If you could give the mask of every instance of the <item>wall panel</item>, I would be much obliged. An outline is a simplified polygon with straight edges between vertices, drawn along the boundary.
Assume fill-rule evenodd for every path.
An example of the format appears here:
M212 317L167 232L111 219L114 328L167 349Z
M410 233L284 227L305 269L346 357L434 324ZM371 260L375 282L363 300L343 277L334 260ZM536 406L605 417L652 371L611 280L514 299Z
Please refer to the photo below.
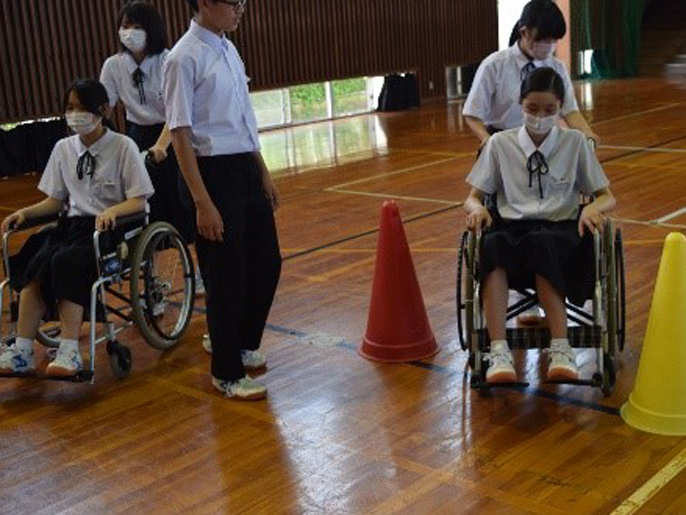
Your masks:
M245 61L253 90L262 90L312 82L405 71L417 71L422 97L445 96L445 66L477 62L497 48L497 0L250 0L242 25L233 37ZM0 123L54 115L61 112L62 93L67 84L77 77L97 77L103 60L117 50L116 15L124 0L0 0L0 54L2 60L0 84ZM191 14L185 0L150 0L159 8L167 23L171 44L187 30Z

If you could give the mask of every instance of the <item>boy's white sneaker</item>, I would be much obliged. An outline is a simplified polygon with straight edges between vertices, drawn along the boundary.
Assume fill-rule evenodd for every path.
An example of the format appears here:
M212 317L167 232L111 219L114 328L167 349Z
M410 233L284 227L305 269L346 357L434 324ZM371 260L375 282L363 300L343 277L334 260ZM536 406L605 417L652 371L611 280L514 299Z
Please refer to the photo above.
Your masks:
M241 351L241 355L244 368L248 370L255 370L263 368L266 366L267 362L266 356L262 353L258 351L253 351L245 349ZM209 334L203 335L202 344L203 348L208 354L212 354L212 343Z
M0 374L32 374L36 372L33 350L27 351L22 351L12 346L6 348L0 356Z
M247 350L243 349L245 350L241 350L241 354L243 365L246 370L255 370L260 369L265 367L267 363L266 356L262 353L258 351Z
M246 375L242 378L233 382L221 380L213 377L212 382L213 386L219 391L226 395L226 397L238 400L260 400L265 398L267 394L267 390L266 386Z
M68 348L67 349L60 347L57 351L55 359L47 366L46 371L47 375L59 377L70 377L76 375L83 367L83 363L78 349Z
M204 334L202 340L202 345L204 349L208 354L212 354L212 348L211 339L209 334Z
M197 270L195 276L195 295L198 296L204 296L206 292L205 286L203 281L202 276L199 270Z

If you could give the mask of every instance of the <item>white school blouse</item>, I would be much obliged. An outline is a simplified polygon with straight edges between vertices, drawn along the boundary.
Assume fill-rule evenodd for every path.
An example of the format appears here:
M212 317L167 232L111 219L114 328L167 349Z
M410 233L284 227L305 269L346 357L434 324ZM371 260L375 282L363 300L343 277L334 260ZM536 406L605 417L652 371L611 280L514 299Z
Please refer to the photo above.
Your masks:
M466 180L470 185L487 194L497 194L497 205L500 216L507 220L525 220L530 219L556 221L572 220L576 218L579 204L579 191L588 196L608 186L609 182L596 156L585 135L577 130L554 127L538 149L544 155L550 172L540 176L543 194L541 199L537 174L531 177L527 167L528 158L537 150L525 127L500 132L491 137Z
M107 209L128 199L138 197L148 198L155 192L137 146L130 138L106 129L105 133L92 147L86 147L77 135L60 140L54 148L37 189L56 200L68 201L68 216L96 216ZM85 175L80 180L77 175L77 165L79 158L88 150L95 158L96 166L92 176Z
M165 110L162 86L162 68L169 51L165 49L161 54L146 56L139 66L130 53L123 51L108 58L104 63L101 71L100 80L107 90L110 106L114 106L120 98L126 110L126 119L138 125L152 125L165 123ZM134 83L132 75L140 65L145 78L143 85L146 103L141 103L138 88Z
M479 67L469 94L463 108L463 115L470 116L480 119L486 126L490 125L503 130L523 126L523 115L520 99L522 79L522 70L530 61L520 48L518 42L509 48L493 53L484 60ZM551 67L562 77L565 87L565 100L561 111L563 116L579 110L574 93L573 85L568 72L563 63L555 57L551 57L543 61L533 60L533 64L537 67Z
M168 128L190 127L192 134L192 145L197 155L202 156L224 155L256 151L260 149L257 124L248 91L248 80L243 63L234 45L224 36L219 36L193 21L190 28L173 48L167 57L164 67L163 86Z

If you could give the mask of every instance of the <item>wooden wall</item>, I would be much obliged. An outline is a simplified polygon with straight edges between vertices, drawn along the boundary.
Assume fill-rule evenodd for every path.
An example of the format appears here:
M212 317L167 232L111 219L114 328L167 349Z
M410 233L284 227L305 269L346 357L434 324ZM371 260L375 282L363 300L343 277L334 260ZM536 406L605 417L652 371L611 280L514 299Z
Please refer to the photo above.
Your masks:
M446 96L445 66L477 62L497 48L497 0L251 0L241 27L233 37L244 58L253 90L261 90L319 81L410 71L418 72L421 95L425 98ZM124 0L3 0L0 4L0 55L2 59L0 83L0 123L60 114L63 90L75 77L98 76L102 61L117 50L116 15ZM185 0L152 0L167 21L171 44L187 29L191 14Z

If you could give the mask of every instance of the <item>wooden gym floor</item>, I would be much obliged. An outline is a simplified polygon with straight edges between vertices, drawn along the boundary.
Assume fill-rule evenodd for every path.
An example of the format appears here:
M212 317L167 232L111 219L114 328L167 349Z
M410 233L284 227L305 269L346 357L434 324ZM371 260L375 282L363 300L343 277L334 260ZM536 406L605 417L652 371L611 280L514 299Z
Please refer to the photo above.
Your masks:
M624 424L617 412L633 386L664 236L686 229L686 91L658 79L578 83L577 96L586 115L602 139L599 154L619 202L614 215L624 234L627 273L628 347L620 358L616 393L605 399L597 388L541 385L542 360L536 351L517 356L522 377L533 383L527 390L500 389L485 399L469 389L464 353L460 351L455 326L455 274L458 238L465 226L461 203L468 191L464 182L477 146L459 117L461 103L430 102L419 111L365 116L263 133L263 143L283 198L278 221L284 260L283 274L264 340L270 368L262 377L270 391L266 402L242 403L224 399L211 389L208 372L209 360L198 343L206 325L199 311L180 345L165 354L149 349L132 329L121 340L133 347L133 372L125 381L114 378L100 347L95 386L6 379L0 383L0 514L171 514L537 514L541 515L640 514L686 514L686 440L642 433ZM429 317L442 351L421 363L386 365L364 361L355 350L365 330L371 288L380 204L388 197L399 202ZM0 217L38 198L35 176L0 181ZM585 377L594 373L594 355L589 350L578 356Z

